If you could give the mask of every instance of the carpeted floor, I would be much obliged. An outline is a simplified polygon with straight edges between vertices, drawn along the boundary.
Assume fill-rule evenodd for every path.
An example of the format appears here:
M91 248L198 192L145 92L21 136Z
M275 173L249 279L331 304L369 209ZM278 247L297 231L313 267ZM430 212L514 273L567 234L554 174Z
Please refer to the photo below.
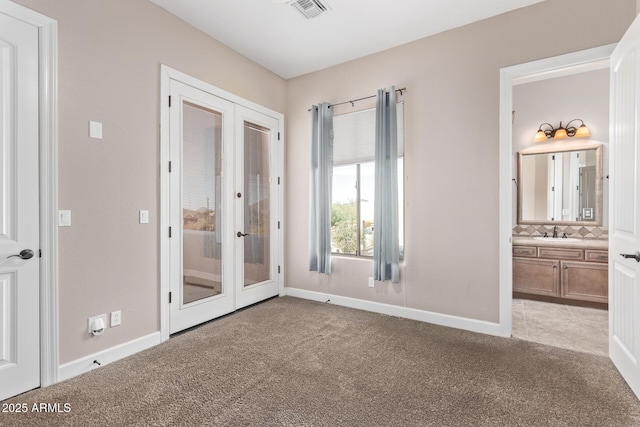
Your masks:
M168 342L54 386L30 392L2 403L50 403L69 404L70 413L0 413L1 426L148 426L152 425L191 426L564 426L640 426L640 404L607 358L519 340L494 337L288 297L270 300L171 338Z

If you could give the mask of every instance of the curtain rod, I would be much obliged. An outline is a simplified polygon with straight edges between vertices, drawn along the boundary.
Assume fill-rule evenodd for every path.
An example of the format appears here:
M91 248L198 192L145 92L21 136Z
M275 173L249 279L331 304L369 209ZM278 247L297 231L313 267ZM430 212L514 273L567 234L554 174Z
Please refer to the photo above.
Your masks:
M377 97L377 93L376 95L373 95L356 99L338 103L332 104L329 105L329 108L332 107L343 105L351 103L353 108L355 102L356 102ZM401 88L394 91L399 92L402 97L404 91L407 91L406 87ZM309 113L312 109L308 109Z

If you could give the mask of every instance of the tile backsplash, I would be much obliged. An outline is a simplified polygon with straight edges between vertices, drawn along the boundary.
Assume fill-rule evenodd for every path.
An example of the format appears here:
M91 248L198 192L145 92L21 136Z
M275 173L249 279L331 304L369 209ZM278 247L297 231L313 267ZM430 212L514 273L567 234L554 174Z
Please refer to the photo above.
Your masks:
M564 232L569 237L591 239L608 240L608 228L600 226L584 226L558 225L558 236L562 236ZM513 228L513 236L531 237L542 236L546 233L550 236L553 234L554 225L532 224L528 224L526 225L515 225Z

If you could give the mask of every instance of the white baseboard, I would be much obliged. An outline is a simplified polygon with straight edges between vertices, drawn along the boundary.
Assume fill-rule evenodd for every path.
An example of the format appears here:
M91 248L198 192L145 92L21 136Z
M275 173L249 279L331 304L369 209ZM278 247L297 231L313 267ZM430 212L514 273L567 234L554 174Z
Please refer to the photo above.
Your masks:
M286 293L289 296L348 307L387 315L399 317L475 332L497 336L505 336L499 324L490 322L460 317L393 305L346 297L295 288L285 287Z
M161 336L160 332L156 332L136 339L110 348L59 366L57 381L63 381L129 356L152 347L161 343ZM97 360L101 365L94 364L94 360Z

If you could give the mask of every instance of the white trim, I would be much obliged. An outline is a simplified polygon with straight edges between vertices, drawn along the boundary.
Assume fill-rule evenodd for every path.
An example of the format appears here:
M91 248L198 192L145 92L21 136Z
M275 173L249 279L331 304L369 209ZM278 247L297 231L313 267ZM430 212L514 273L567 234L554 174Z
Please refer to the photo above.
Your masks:
M57 84L58 52L57 21L17 4L6 0L0 0L0 12L16 18L39 28L39 56L40 68L39 72L40 138L40 247L42 254L40 261L40 356L41 363L40 374L42 387L57 383L59 343L58 327L58 233L56 219L58 188L58 161L57 152L58 118L57 101L58 95Z
M501 331L499 324L490 322L471 319L400 306L370 301L300 289L287 287L286 292L288 296L326 303L392 316L404 318L459 329L480 333L501 336Z
M279 295L282 296L286 294L284 286L284 214L284 164L284 115L280 113L243 98L163 64L161 64L160 69L161 78L160 85L160 216L159 226L160 248L160 332L162 341L168 340L170 335L170 311L168 301L168 295L170 291L170 268L171 264L168 235L170 212L170 205L168 196L170 187L170 176L168 170L168 164L170 160L169 145L170 138L169 131L170 111L168 103L170 92L170 79L192 86L233 103L255 111L278 120L279 124L280 141L276 168L276 175L282 178L279 192L280 201L278 206L281 223L278 244L278 253L281 270L279 285Z
M155 346L162 342L160 332L153 333L107 349L61 365L58 372L58 380L63 381L90 371L135 354ZM100 366L93 362L98 360Z
M609 58L616 44L603 46L504 68L500 69L500 104L499 181L499 288L500 336L511 337L512 327L512 247L511 243L512 229L512 179L514 154L512 150L512 89L514 85L609 67Z

